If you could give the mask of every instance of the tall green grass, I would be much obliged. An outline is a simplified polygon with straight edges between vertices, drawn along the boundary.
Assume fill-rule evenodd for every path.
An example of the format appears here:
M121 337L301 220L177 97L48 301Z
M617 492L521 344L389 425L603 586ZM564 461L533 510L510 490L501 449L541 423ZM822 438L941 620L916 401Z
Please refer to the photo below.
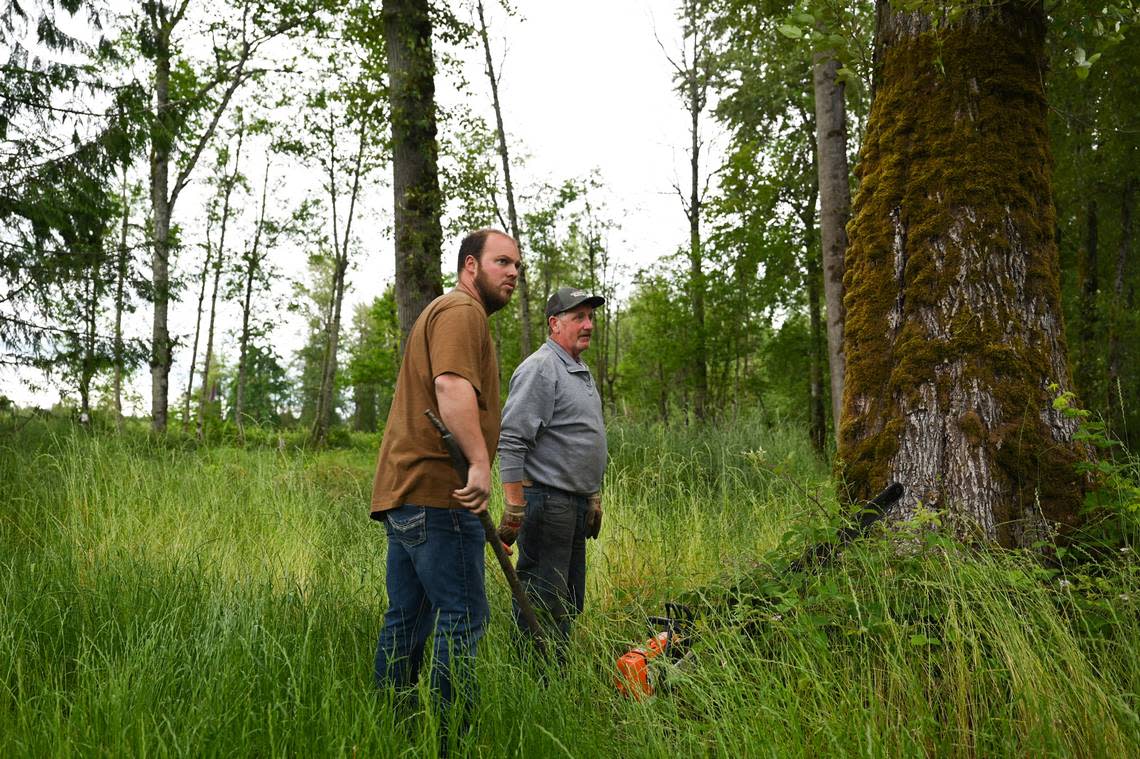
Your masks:
M1029 556L971 552L924 530L904 544L873 540L854 546L820 574L781 577L767 565L783 540L790 546L835 508L826 466L813 457L799 429L756 425L701 433L619 425L611 429L603 539L590 543L588 605L570 645L565 672L548 672L520 655L508 613L510 599L492 560L487 568L493 618L480 650L475 727L460 748L474 756L1123 756L1140 754L1140 622L1137 560L1128 550L1099 566L1044 566ZM433 755L439 740L430 714L400 721L391 703L371 689L371 662L383 608L383 531L366 516L375 453L361 448L317 453L159 443L143 435L93 435L36 422L0 439L0 756ZM613 687L614 658L648 633L644 619L665 601L698 588L703 599L691 656L682 668L662 670L670 687L648 702L627 702Z

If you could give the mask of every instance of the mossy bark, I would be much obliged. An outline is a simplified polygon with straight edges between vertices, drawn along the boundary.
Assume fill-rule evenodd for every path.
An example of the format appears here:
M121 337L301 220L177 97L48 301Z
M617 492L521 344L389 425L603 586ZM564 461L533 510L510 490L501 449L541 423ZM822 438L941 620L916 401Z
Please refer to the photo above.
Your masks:
M1030 545L1050 525L1075 526L1084 484L1072 465L1085 454L1072 438L1076 425L1051 407L1055 393L1071 387L1061 313L1044 80L1044 14L1040 3L1009 3L975 8L948 25L920 13L897 12L879 0L876 91L858 169L861 182L854 204L844 278L847 364L839 463L850 500L870 498L892 479L907 487L898 515L905 517L921 505L951 514L960 535L1010 546Z
M383 0L384 36L388 63L392 134L395 251L395 288L398 320L401 332L401 354L411 328L423 308L442 292L441 261L442 230L440 222L442 203L437 166L438 147L434 95L434 60L432 50L432 27L429 3L425 0Z

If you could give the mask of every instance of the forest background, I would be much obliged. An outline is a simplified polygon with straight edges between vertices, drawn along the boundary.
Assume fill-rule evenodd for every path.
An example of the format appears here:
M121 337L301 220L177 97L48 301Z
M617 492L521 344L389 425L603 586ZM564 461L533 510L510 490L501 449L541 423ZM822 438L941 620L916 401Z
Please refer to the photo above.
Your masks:
M7 755L432 754L440 745L433 714L403 724L376 697L369 670L384 599L383 534L363 514L404 335L422 306L452 282L453 240L490 223L520 239L527 283L492 321L504 381L543 337L542 304L554 286L573 281L607 296L587 359L604 396L609 442L604 533L589 545L589 598L557 677L519 658L504 586L488 574L493 621L481 646L476 727L461 747L468 755L771 756L1123 756L1140 754L1140 568L1133 548L1140 523L1140 365L1133 225L1140 132L1140 31L1134 2L684 0L627 35L669 72L681 134L673 180L630 190L586 154L563 175L530 150L542 140L511 123L512 39L528 34L527 6L418 0L6 1L1 6L0 367L0 749ZM645 619L680 598L697 610L685 665L654 670L658 698L632 702L615 691L613 659L646 636ZM833 551L836 533L889 478L905 485L888 525ZM550 131L609 115L554 93L542 103ZM583 58L620 62L594 45L622 43L599 10L604 33L578 40ZM631 191L667 200L665 216L643 214ZM661 249L643 261L624 257L647 239Z
M63 405L114 418L126 404L138 413L168 393L172 419L183 428L306 428L316 440L335 427L374 432L382 426L400 352L394 290L377 281L394 246L389 209L392 150L380 8L346 3L122 6L76 3L22 6L8 2L4 11L6 176L1 267L6 288L0 320L9 396L30 397L10 368L33 390L59 392ZM694 3L683 6L659 34L647 11L643 36L658 34L660 60L675 69L676 107L691 132L676 149L688 164L671 186L652 188L675 201L673 219L647 225L690 232L649 263L638 264L622 253L635 215L585 154L576 174L537 176L528 170L527 137L506 126L502 149L485 65L510 80L510 39L496 36L497 26L526 35L514 8L492 8L489 28L475 5L434 8L439 87L454 103L438 107L441 214L446 240L481 226L517 227L527 261L529 294L493 322L505 379L543 332L541 308L552 287L571 281L601 292L609 299L589 358L611 413L683 424L759 409L772 419L801 420L821 453L837 431L829 359L811 59L823 36L804 27L807 11L789 4ZM1132 228L1135 187L1135 50L1125 9L1108 5L1087 24L1057 7L1048 44L1049 123L1066 336L1077 396L1131 446L1135 444L1139 382ZM871 59L874 9L870 4L824 6L817 23L842 55L838 84L845 95L846 162L854 168L873 90ZM170 68L161 135L154 119L159 63ZM559 121L606 120L587 104L575 104ZM161 180L153 169L156 149L166 150L170 169ZM355 303L344 295L354 284L379 296ZM146 370L167 363L163 391ZM159 329L156 304L176 315ZM156 267L156 234L170 251ZM441 268L450 277L450 250L441 251ZM155 200L159 180L168 185L164 201ZM303 339L287 333L303 318ZM516 178L508 192L503 167Z

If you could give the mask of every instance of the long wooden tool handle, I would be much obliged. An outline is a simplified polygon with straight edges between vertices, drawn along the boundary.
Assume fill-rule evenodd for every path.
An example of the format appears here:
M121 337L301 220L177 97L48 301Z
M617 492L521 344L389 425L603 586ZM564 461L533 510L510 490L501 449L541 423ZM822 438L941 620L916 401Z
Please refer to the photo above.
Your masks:
M515 569L498 534L490 515L486 510L478 515L486 535L487 542L491 545L514 598L518 605L523 619L534 638L535 646L541 654L545 654L545 647L542 631L533 608L522 586Z

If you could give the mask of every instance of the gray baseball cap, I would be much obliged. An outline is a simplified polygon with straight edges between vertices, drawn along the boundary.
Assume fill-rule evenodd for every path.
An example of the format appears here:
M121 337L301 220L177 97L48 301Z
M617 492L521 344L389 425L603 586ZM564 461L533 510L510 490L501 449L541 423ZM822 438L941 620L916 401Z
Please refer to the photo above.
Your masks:
M582 289L570 287L561 287L551 296L546 305L545 314L547 318L570 310L584 304L595 308L603 305L605 301L604 297L591 295L588 291Z

